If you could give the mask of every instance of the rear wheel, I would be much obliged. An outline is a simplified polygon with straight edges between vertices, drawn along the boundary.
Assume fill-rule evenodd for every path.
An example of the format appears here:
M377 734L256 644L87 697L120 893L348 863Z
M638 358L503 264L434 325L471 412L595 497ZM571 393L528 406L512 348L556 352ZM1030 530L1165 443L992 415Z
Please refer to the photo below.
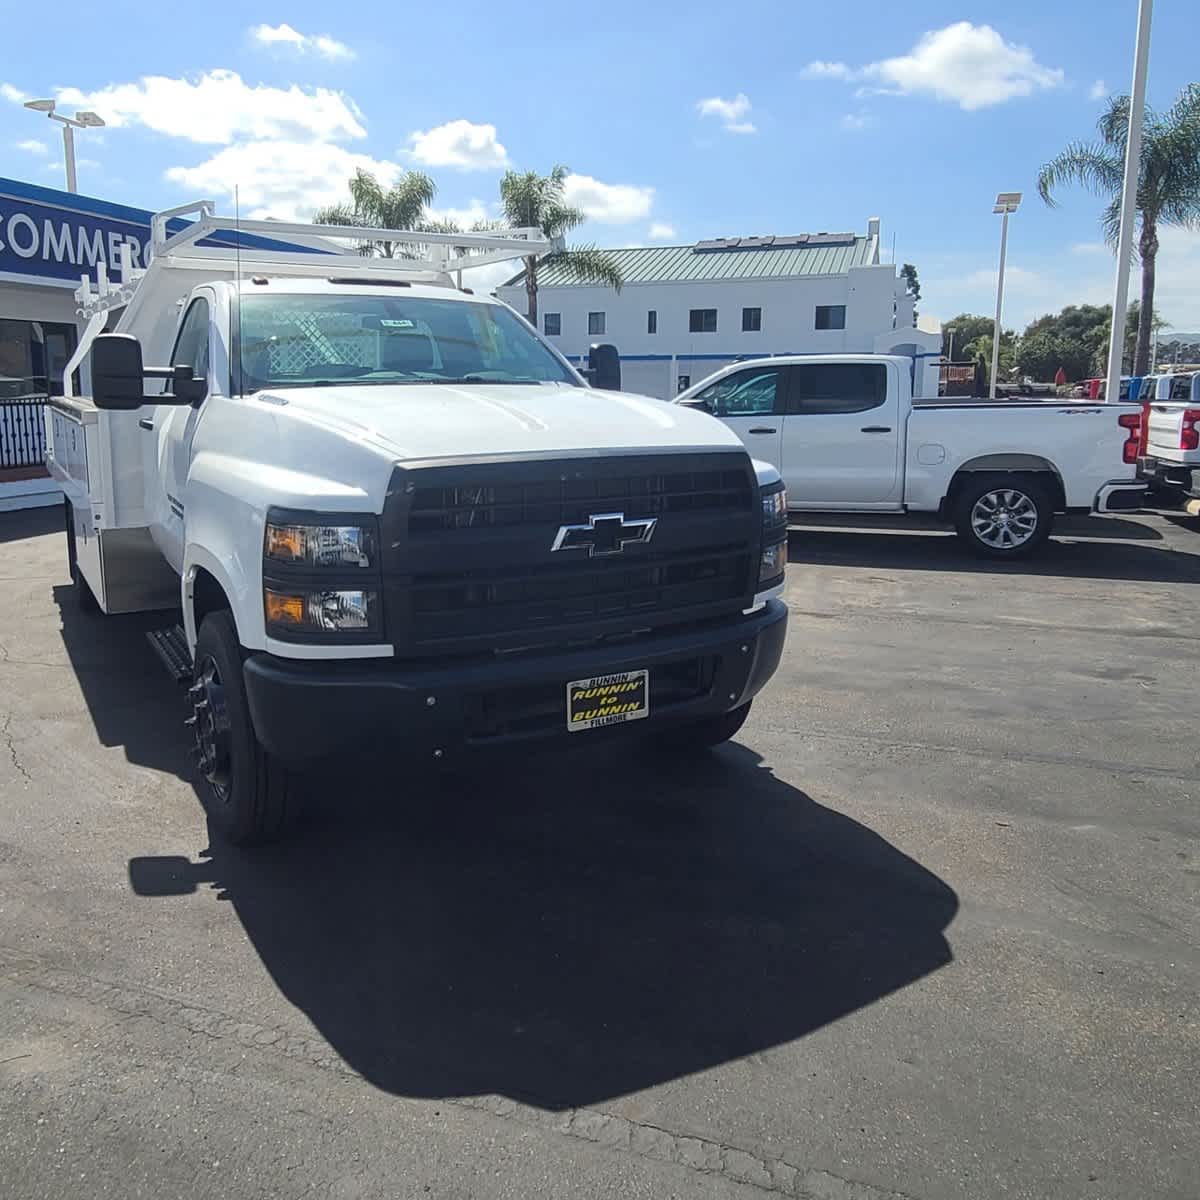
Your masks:
M751 709L751 701L726 713L701 718L666 729L655 736L655 743L671 751L704 749L716 746L732 739L738 733L748 717Z
M970 477L959 489L952 508L952 516L959 536L979 555L996 559L1016 559L1030 554L1048 538L1053 524L1053 503L1050 490L1036 475L982 474Z
M251 722L242 673L243 656L230 612L221 610L204 617L196 642L193 684L189 692L194 712L188 723L195 733L194 757L204 780L201 794L209 818L226 840L237 845L261 843L277 839L285 828L294 800L294 779L284 766L261 746Z
M79 568L73 506L69 500L64 500L64 507L69 574L72 582L76 604L80 611L88 615L99 615L102 611L90 586L82 575Z

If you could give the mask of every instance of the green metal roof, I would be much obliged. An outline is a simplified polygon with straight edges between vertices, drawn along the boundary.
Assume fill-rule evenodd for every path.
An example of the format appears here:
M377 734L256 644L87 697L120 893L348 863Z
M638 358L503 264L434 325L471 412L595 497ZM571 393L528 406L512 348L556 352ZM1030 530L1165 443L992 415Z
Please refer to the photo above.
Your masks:
M723 248L698 248L692 245L606 249L605 253L619 266L626 284L744 279L779 278L813 275L839 275L856 266L870 265L873 260L872 241L867 237L846 234L847 240L838 244L794 245L785 247ZM539 267L538 287L580 286L580 282L554 263L552 258ZM521 272L503 286L522 284L525 275Z

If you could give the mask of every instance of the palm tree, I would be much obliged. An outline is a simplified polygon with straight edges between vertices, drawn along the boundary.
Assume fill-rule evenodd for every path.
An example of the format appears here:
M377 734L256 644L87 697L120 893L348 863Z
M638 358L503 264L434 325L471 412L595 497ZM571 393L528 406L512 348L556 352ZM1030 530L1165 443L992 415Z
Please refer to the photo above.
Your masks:
M1161 114L1148 107L1145 112L1136 204L1139 221L1138 250L1142 266L1140 311L1152 314L1159 225L1173 225L1195 228L1200 224L1200 83L1186 86L1170 109ZM1129 119L1129 97L1112 97L1097 124L1100 141L1091 143L1075 142L1040 169L1037 191L1048 205L1054 206L1053 191L1060 184L1075 182L1108 200L1101 220L1107 241L1115 246L1119 229L1124 160ZM1145 374L1149 363L1152 320L1139 323L1133 374Z
M436 191L435 183L426 175L416 171L405 172L389 189L385 189L373 174L360 168L348 182L352 203L329 206L317 210L314 216L315 223L369 228L402 230L419 229L433 232L432 223L425 220L425 207L432 202ZM366 255L378 254L389 258L407 256L403 244L385 240L373 240L361 243L359 252Z
M578 281L604 284L620 290L624 280L619 267L609 255L593 246L566 248L562 243L565 234L585 221L586 213L566 203L564 192L568 169L557 164L546 177L532 171L521 173L507 170L500 183L501 202L507 222L514 227L535 227L559 247L540 261L536 255L525 256L524 262L529 321L536 326L538 318L538 270L540 265L552 262Z

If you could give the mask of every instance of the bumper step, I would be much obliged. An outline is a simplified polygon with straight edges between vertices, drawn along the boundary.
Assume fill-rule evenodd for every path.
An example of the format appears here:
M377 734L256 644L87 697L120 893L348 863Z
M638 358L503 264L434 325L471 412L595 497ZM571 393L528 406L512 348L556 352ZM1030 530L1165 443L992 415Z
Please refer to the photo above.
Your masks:
M190 682L192 678L193 665L183 628L179 624L161 629L148 631L145 636L176 683Z

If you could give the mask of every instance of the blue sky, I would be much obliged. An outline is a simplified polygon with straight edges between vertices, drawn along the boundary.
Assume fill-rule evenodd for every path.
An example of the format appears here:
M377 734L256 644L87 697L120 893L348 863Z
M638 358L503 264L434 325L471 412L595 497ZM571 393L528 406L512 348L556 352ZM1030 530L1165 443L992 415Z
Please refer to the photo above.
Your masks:
M437 208L467 219L492 212L503 167L547 169L558 160L572 168L571 197L592 215L578 239L611 246L765 233L864 230L868 215L882 217L885 248L920 268L926 314L947 318L962 310L991 312L999 229L990 207L997 190L1023 190L1028 198L1012 225L1005 321L1019 327L1044 310L1111 299L1113 260L1100 243L1097 201L1079 191L1064 192L1059 209L1045 209L1033 191L1038 166L1072 138L1090 136L1104 94L1128 90L1136 12L1134 0L1012 0L1008 5L738 3L625 3L507 11L467 2L446 10L400 5L371 10L305 2L159 6L113 0L100 11L85 6L50 30L43 9L26 2L6 12L6 65L0 69L0 173L61 187L58 127L19 106L23 97L46 96L101 112L110 127L78 135L80 190L153 209L209 195L228 209L237 182L244 212L297 216L344 194L343 179L360 163L388 177L409 166L429 171L438 184ZM1151 53L1150 102L1165 107L1195 77L1195 0L1158 0ZM1159 263L1159 310L1175 328L1200 329L1200 234L1165 233Z

